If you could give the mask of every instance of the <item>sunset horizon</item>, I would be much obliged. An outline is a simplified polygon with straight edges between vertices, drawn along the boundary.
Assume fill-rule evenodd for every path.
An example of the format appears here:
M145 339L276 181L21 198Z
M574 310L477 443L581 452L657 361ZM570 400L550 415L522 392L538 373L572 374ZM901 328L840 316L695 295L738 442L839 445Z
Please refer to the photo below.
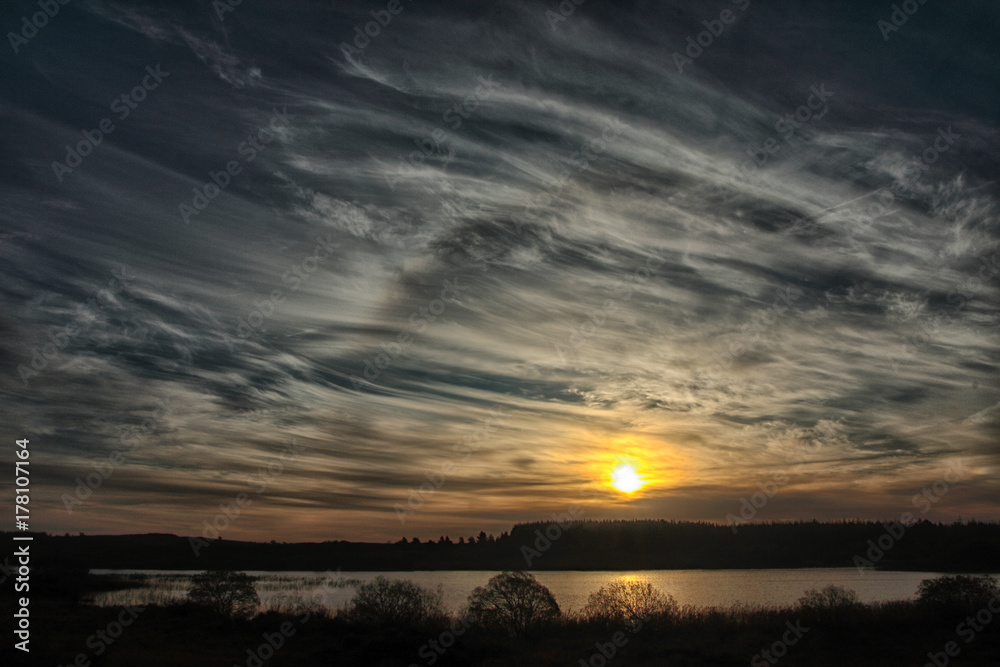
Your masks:
M69 624L43 642L55 660L155 665L169 637L191 637L202 665L268 667L286 664L614 665L774 663L754 643L784 627L764 648L788 651L788 666L825 667L822 635L838 646L867 641L878 667L909 631L939 643L906 654L913 665L952 641L949 612L990 610L1000 554L1000 3L910 0L662 0L11 0L1 9L0 146L0 410L6 441L9 553L0 557L23 633ZM149 606L122 648L79 649L113 612ZM453 653L428 653L422 637L441 637L466 612L479 623ZM265 659L254 643L276 618L301 632ZM506 596L528 601L536 617L498 618ZM823 629L784 640L799 617ZM326 573L348 563L368 574L343 580ZM711 608L735 639L718 644ZM18 557L36 579L17 581Z

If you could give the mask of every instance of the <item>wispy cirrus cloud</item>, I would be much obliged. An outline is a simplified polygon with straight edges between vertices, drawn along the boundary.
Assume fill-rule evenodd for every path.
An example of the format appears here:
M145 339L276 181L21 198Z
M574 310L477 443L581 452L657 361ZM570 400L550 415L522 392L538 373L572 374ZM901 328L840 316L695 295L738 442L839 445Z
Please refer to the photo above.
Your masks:
M224 34L205 7L89 3L74 27L51 26L52 47L15 60L4 84L3 238L0 393L18 429L41 440L38 509L52 530L127 531L126 510L149 529L192 534L255 470L293 439L307 448L231 535L254 537L391 539L401 530L392 509L496 405L511 416L405 527L416 534L492 529L563 508L581 487L599 482L620 451L633 450L660 481L630 500L606 493L587 515L721 519L743 492L809 444L809 454L767 511L772 518L889 516L954 456L968 461L969 474L939 516L989 516L996 511L998 322L996 126L985 101L955 91L954 81L979 81L987 99L997 69L981 68L991 49L962 19L927 5L918 18L940 25L937 38L913 24L886 46L870 10L834 14L818 7L792 18L783 9L756 6L681 74L669 56L714 8L583 5L554 31L536 4L408 7L377 40L349 61L338 48L365 12L264 2L227 16ZM62 184L49 168L147 64L160 62L172 78ZM59 499L94 462L120 448L120 432L149 418L159 399L173 408L87 505L68 515ZM124 264L136 278L26 386L18 372ZM750 177L739 170L821 83L833 92L826 114L801 125ZM232 159L245 168L188 227L177 209ZM288 129L250 160L239 148L283 104L293 116ZM936 39L961 45L945 78L905 57L925 52ZM275 308L240 346L231 345L242 319ZM309 271L317 238L328 239L338 250ZM958 137L932 161L925 159L943 131ZM463 286L454 299L440 301L444 280ZM92 53L95 42L117 53L113 64ZM475 94L487 77L498 84L486 97Z

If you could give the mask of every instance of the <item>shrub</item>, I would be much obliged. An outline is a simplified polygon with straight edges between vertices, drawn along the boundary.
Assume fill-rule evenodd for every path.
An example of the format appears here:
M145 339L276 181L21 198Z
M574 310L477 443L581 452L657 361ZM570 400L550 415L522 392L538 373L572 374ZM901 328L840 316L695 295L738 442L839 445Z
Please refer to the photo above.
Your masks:
M230 618L253 615L260 603L252 578L244 572L235 572L224 570L210 570L194 576L187 596L195 603L209 608L220 615Z
M374 579L359 586L347 613L348 618L363 623L375 625L396 625L416 627L441 619L444 615L441 606L441 591L435 592L405 580L390 580L380 575Z
M991 599L999 594L997 580L987 575L971 576L963 575L945 576L921 581L918 588L918 600L920 604L935 611L973 613L987 606Z
M677 611L677 604L673 597L658 590L651 583L641 580L623 581L615 582L591 594L583 611L584 616L590 619L620 625L634 625L638 619L645 622L654 617L673 616Z
M819 589L810 589L799 599L797 604L802 612L816 620L816 622L831 625L850 625L857 621L861 603L855 590L842 586L831 584Z
M536 629L558 619L561 615L559 607L548 588L538 582L532 574L521 571L506 571L491 578L485 587L477 587L470 596L468 614L473 623L483 627L500 630L515 636L524 636Z
M798 601L799 607L805 611L818 611L839 610L847 608L852 608L860 604L859 596L855 590L842 586L831 584L819 590L814 588L806 591L804 595Z

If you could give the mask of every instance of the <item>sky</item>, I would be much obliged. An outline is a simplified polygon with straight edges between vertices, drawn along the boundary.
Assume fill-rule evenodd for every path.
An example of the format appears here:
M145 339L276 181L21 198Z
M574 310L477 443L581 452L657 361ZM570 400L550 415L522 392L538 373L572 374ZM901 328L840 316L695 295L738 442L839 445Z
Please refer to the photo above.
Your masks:
M31 528L48 532L218 534L227 539L302 541L459 537L570 512L587 519L753 520L896 519L905 511L933 521L998 518L1000 503L1000 257L998 6L985 3L794 2L332 2L122 2L73 0L39 17L39 3L16 0L1 9L0 84L0 410L8 462L20 437L30 439ZM642 487L629 494L613 487L611 473L624 464Z

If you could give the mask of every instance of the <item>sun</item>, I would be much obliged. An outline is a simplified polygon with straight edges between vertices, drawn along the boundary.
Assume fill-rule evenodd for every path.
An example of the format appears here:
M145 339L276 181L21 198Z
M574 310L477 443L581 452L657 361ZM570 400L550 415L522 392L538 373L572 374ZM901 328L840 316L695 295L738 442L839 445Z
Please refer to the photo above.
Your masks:
M611 486L624 493L630 494L642 488L646 483L638 473L633 465L627 464L620 464L611 471Z

